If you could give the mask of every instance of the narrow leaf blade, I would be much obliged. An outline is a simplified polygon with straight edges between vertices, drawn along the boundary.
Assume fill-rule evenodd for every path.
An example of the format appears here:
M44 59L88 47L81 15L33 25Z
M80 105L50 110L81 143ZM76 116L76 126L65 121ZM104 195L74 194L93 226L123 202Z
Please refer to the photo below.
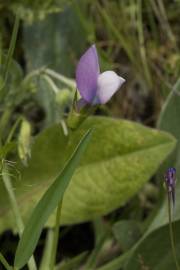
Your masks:
M83 137L76 149L62 171L57 177L53 183L47 191L43 196L35 208L30 217L29 221L26 226L22 236L19 242L16 253L15 258L14 266L21 269L25 265L32 254L35 248L43 228L50 215L57 206L62 199L65 191L78 164L88 144L91 137L92 130L89 130Z

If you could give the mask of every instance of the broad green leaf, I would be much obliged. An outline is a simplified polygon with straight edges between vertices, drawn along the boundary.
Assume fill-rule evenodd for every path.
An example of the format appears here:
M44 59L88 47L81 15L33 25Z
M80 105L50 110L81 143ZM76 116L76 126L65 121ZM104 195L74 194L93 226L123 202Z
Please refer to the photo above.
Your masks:
M95 126L96 130L88 149L86 158L82 161L81 165L68 189L65 198L62 212L62 216L65 224L75 223L90 220L108 213L127 202L143 185L155 172L162 161L174 146L175 140L167 134L156 131L135 123L122 120L116 120L108 118L99 117L88 119L82 126L80 130L72 137L71 144L77 143L77 135L90 126Z
M160 228L149 234L147 238L145 239L141 243L136 250L132 257L130 261L125 268L125 270L134 270L145 269L152 270L150 269L157 270L165 270L176 269L176 267L173 259L170 241L169 234L169 230L168 225L165 226ZM179 251L180 247L180 223L179 221L174 223L174 231L176 242L176 249L179 262L180 262L180 255Z
M68 186L74 172L89 142L91 137L92 131L89 130L83 137L69 160L62 171L56 178L52 185L48 189L36 206L31 215L26 225L17 247L15 258L14 266L18 268L22 268L27 262L33 253L39 238L42 230L45 224L49 217L55 209L60 201L63 199L64 193Z
M47 129L36 138L32 146L31 153L31 158L28 167L20 167L18 168L21 173L21 180L13 182L19 204L25 222L32 209L52 181L58 173L66 158L78 142L79 137L89 128L95 127L92 138L87 150L86 155L81 161L80 165L76 171L68 188L64 198L62 210L62 224L72 224L90 220L108 213L126 203L152 176L157 171L158 167L175 146L175 139L167 133L145 127L137 123L123 120L119 120L103 117L91 117L84 121L77 131L71 132L68 137L63 134L62 128L58 125L53 126ZM6 194L0 181L0 230L15 227L6 198ZM52 215L47 225L51 225L54 217Z

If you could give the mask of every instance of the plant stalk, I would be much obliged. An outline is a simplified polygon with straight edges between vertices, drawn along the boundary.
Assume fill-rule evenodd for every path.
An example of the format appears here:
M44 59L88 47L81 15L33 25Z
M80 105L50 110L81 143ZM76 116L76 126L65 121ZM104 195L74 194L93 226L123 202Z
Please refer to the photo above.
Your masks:
M168 196L168 209L169 225L169 229L170 237L172 252L174 259L174 260L176 267L177 270L180 270L180 268L177 258L175 246L174 234L173 232L172 219L171 204L171 193L168 191L167 190Z
M41 263L39 269L40 270L49 270L49 266L51 257L51 253L53 242L54 233L52 228L49 228L47 233L45 245L43 252L43 257L42 255Z
M2 88L3 89L6 83L9 70L10 65L14 51L16 43L18 31L19 29L20 20L18 15L16 15L15 19L15 23L14 23L12 35L9 48L7 56L7 59L5 64L3 78L4 76L4 82Z
M59 233L60 221L62 205L62 201L61 201L58 206L56 213L56 218L54 230L54 234L52 248L51 253L50 264L50 268L49 268L50 270L54 270L55 266L57 250L58 245Z

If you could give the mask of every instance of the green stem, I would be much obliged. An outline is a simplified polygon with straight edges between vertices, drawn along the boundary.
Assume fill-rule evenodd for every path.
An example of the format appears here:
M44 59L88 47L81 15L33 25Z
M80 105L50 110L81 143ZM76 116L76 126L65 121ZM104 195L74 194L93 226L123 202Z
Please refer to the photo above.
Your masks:
M76 86L75 82L73 82L75 81L66 77L61 74L60 74L53 70L47 68L46 70L45 68L45 73L50 76L53 77L53 78L58 80L65 84L74 89Z
M3 112L1 117L0 120L0 138L3 139L3 131L5 131L7 126L7 124L10 118L12 111L10 108L5 108L4 112Z
M9 48L7 58L5 65L4 72L4 84L5 84L7 79L9 68L11 61L14 51L16 43L17 37L19 26L20 21L18 15L16 15L12 35Z
M180 270L179 264L177 258L175 246L175 242L174 237L172 223L172 219L171 215L172 217L171 208L171 195L169 191L167 191L168 195L168 208L169 224L169 228L170 238L172 250L172 255L173 253L174 260L176 267L177 270Z
M54 235L52 227L51 229L50 227L47 233L45 247L43 251L43 255L41 260L41 264L40 265L39 270L49 270L49 266L51 257L51 253L53 242L53 237Z
M13 270L13 269L9 264L3 255L0 253L0 260L2 264L6 269L7 270Z
M173 33L170 25L168 19L166 12L166 10L164 6L164 4L162 0L158 0L157 3L159 5L159 9L162 16L162 25L163 25L165 30L167 34L167 35L171 41L173 44L174 42L174 44L177 49L176 40L176 39Z
M55 83L54 82L51 78L51 77L47 75L44 75L42 76L45 81L47 82L50 87L51 90L52 88L52 90L56 95L59 91L59 90Z
M54 230L54 234L52 248L51 253L50 264L50 268L48 269L53 270L54 270L56 257L57 251L58 242L59 234L60 221L62 205L62 201L61 201L58 206L56 214L56 221Z
M21 116L19 117L18 117L11 129L8 136L6 141L5 144L6 144L10 143L17 128L19 124L23 119L23 117Z
M13 189L13 188L9 174L7 166L4 164L3 163L2 170L2 176L3 182L7 191L9 198L9 199L11 206L15 219L18 231L20 236L21 236L24 229L24 225L21 216L16 199ZM33 257L32 256L28 263L28 266L30 270L35 270L37 269L35 261Z
M137 4L137 26L139 42L140 53L143 67L145 68L143 68L145 75L146 79L151 90L152 86L152 83L150 71L148 65L146 53L144 37L143 28L142 11L142 0L138 0Z
M22 83L22 85L25 85L29 83L29 81L33 79L34 77L39 76L44 73L45 69L45 67L41 67L41 68L34 70L27 75L26 76L23 80Z

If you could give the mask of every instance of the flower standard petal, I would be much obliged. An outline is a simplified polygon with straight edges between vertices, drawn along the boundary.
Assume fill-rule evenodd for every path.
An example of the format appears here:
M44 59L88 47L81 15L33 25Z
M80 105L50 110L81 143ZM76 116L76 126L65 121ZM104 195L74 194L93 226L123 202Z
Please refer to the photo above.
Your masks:
M126 80L119 76L114 72L112 71L105 71L98 76L98 84L96 96L100 104L104 104L110 100L110 99L113 95L121 86L125 81Z
M89 103L91 103L93 100L96 94L97 90L97 83L99 72L99 66L98 57L95 45L92 45L81 57L77 66L76 73L76 80L77 88L79 91L83 99Z

